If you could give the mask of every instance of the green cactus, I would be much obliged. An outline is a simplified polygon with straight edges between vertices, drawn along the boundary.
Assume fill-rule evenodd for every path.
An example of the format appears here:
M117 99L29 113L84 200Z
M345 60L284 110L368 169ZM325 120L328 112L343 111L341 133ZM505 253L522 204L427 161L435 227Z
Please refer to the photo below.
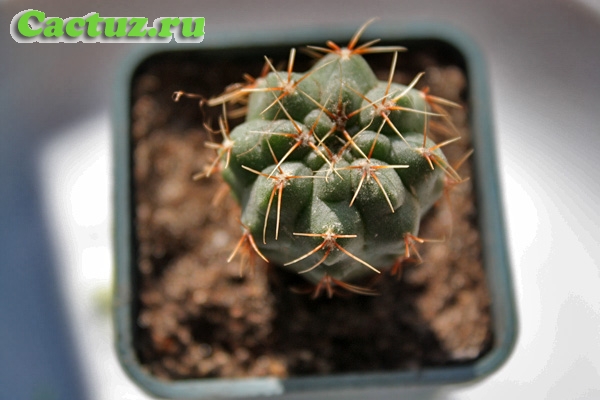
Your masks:
M344 49L330 42L327 48L311 48L326 54L306 73L292 72L296 50L291 51L287 71L277 72L267 59L269 70L262 77L212 100L210 104L222 104L247 96L246 121L230 131L225 115L221 120L222 143L213 145L219 152L208 174L218 167L241 207L244 235L237 250L245 241L247 247L272 264L298 273L321 289L337 286L360 293L371 294L371 290L354 284L390 268L406 257L412 243L417 237L421 218L441 196L447 179L460 180L447 161L441 149L448 141L436 146L427 136L429 119L438 115L439 104L450 104L414 88L422 73L407 86L391 82L399 47L373 47L374 42L356 46L365 24ZM388 81L379 81L362 55L384 51L393 52L393 61Z

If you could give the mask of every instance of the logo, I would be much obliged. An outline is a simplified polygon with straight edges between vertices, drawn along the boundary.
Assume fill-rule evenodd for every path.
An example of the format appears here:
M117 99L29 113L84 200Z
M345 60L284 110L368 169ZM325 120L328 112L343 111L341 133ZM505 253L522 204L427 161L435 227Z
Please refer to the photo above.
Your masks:
M124 43L168 43L174 38L177 43L195 43L202 42L204 38L205 18L201 17L163 17L155 19L152 26L148 27L148 19L141 17L102 17L98 12L92 12L82 17L72 17L63 19L58 17L49 17L42 11L29 9L16 14L11 21L10 32L14 40L19 43L78 43L109 43L113 42Z

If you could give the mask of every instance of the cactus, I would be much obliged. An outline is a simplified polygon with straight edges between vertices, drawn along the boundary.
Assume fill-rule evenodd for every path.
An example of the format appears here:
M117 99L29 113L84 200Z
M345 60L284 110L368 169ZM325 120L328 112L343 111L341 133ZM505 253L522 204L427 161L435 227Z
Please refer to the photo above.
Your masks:
M393 83L392 79L400 46L375 46L376 40L357 47L358 40L368 23L361 27L345 48L328 41L328 47L310 47L324 56L305 73L294 72L295 49L291 49L287 71L277 71L267 58L265 73L260 77L235 86L220 96L209 101L210 105L223 105L223 114L219 122L223 141L209 145L217 150L217 157L203 174L207 176L219 169L240 206L243 235L231 258L241 249L253 252L269 263L298 273L316 286L315 295L325 288L330 295L335 287L363 294L374 294L373 290L357 283L388 270L397 271L399 262L410 257L415 242L424 242L418 236L420 220L441 196L447 181L458 182L462 181L445 158L442 148L456 139L436 144L428 138L429 119L446 116L441 106L455 105L416 89L421 73L408 85ZM391 51L393 58L388 81L379 81L362 55ZM225 104L243 100L247 101L246 121L230 130Z

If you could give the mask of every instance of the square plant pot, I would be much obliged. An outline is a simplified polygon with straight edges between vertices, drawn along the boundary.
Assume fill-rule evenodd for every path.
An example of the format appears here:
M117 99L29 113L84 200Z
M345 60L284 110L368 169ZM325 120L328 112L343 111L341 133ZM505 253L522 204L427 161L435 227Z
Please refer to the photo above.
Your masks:
M345 45L354 32L347 29L288 31L247 35L238 31L193 45L147 45L128 60L119 79L114 102L115 200L115 230L116 272L114 306L117 351L124 369L139 386L153 395L171 398L230 398L304 393L313 398L317 393L421 386L431 388L484 378L500 367L510 354L516 338L516 315L506 246L485 63L475 44L460 32L442 25L420 24L398 26L379 23L367 28L362 42L381 37L383 45L403 45L409 50L399 55L393 80L407 83L423 69L426 73L423 83L431 87L431 93L463 104L462 109L447 112L453 123L438 135L460 134L462 140L447 146L448 159L467 180L457 185L423 217L419 236L442 239L418 245L424 263L407 265L393 277L388 274L373 285L379 296L343 295L314 299L301 293L305 284L297 276L265 264L243 270L240 261L226 261L241 235L235 201L222 193L218 174L194 182L192 176L212 161L215 152L204 145L213 139L206 125L215 125L220 109L198 108L198 98L184 97L175 103L171 95L179 90L214 97L246 73L260 75L265 55L273 59L273 64L284 69L291 46L322 45L327 39ZM392 55L368 53L365 57L380 79L387 80ZM313 62L309 56L298 53L294 70L305 71ZM465 161L461 157L473 148L473 155ZM242 119L231 120L232 127Z

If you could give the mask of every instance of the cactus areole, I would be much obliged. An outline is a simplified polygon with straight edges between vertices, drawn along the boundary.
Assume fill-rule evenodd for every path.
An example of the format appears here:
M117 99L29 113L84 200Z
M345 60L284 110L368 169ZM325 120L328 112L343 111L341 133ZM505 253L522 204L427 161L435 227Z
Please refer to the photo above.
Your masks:
M265 74L210 100L209 105L224 105L220 124L222 141L210 144L217 150L217 157L202 175L207 175L219 171L241 207L242 238L236 252L243 247L271 264L297 273L320 288L323 284L337 286L364 294L372 293L371 289L359 285L370 277L392 269L409 256L412 241L417 240L421 218L442 195L447 180L460 180L445 158L441 148L450 141L435 145L427 136L431 119L448 117L441 107L453 104L414 88L422 74L417 75L408 86L391 82L400 46L375 46L375 41L356 46L365 24L345 48L328 41L328 47L311 47L325 55L305 73L293 72L295 49L291 49L287 71L277 71L267 58ZM363 56L376 52L389 52L393 55L389 80L379 81ZM227 106L244 101L247 105L245 122L230 130L226 114Z

